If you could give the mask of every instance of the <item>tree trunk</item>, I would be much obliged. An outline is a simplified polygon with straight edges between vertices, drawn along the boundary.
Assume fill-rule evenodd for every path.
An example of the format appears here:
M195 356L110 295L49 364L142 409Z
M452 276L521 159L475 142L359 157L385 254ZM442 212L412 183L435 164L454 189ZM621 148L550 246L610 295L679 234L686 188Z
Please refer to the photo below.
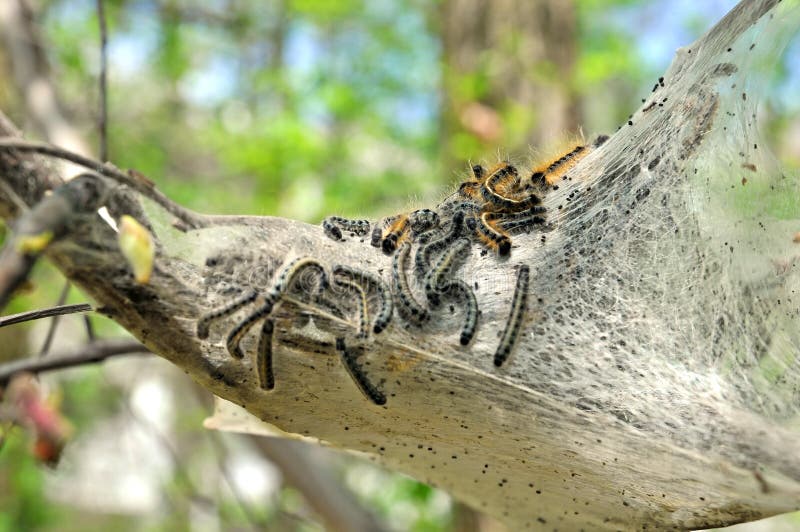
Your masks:
M279 266L296 257L313 256L329 268L342 263L389 280L393 260L358 237L335 243L317 227L279 218L192 216L177 221L147 199L142 206L158 243L155 271L148 285L136 284L117 247L115 233L96 216L73 223L70 232L47 249L46 256L113 318L156 353L178 365L203 386L285 432L355 451L448 491L461 500L507 522L512 527L579 529L703 528L750 520L796 509L800 503L800 446L790 426L797 413L800 372L797 362L798 268L794 259L774 264L790 253L791 235L783 222L728 208L749 175L746 206L756 209L792 190L769 176L754 144L753 97L743 97L760 54L785 42L798 17L772 0L755 0L743 2L695 44L679 50L673 64L630 123L580 163L544 197L550 231L515 236L510 259L502 260L475 245L461 275L475 290L481 313L477 336L467 348L457 345L462 315L444 310L420 330L395 316L386 332L370 336L360 360L369 377L388 397L383 407L366 400L358 391L335 352L335 337L353 337L359 324L294 297L285 298L275 311L275 390L261 391L254 367L257 334L244 338L244 359L234 359L226 352L225 339L237 320L229 317L213 323L208 340L196 337L197 319L251 288L266 288ZM20 213L9 189L28 205L36 205L50 185L43 160L7 148L0 155L0 214L9 219ZM491 361L507 319L518 265L532 268L528 308L512 358L498 369ZM132 191L105 181L117 214L140 200ZM0 125L3 134L16 134L5 120Z

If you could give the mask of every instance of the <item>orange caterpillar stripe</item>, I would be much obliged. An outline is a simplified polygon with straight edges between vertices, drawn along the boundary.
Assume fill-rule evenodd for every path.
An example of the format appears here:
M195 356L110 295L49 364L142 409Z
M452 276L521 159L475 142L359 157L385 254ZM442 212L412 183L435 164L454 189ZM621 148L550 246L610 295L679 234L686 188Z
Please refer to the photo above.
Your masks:
M410 222L408 214L401 215L386 228L382 240L382 248L384 252L389 253L393 252L406 237Z

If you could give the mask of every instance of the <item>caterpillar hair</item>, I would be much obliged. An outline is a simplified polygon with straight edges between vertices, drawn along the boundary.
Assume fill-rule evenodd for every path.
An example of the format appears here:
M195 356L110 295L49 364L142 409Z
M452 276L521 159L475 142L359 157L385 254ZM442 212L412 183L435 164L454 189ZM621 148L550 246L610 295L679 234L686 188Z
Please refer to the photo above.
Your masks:
M453 279L445 282L440 288L442 293L450 295L454 295L463 299L464 303L464 324L460 336L460 344L464 346L468 345L475 334L477 326L478 310L477 300L473 291L465 282L459 279Z
M507 360L516 341L519 335L521 325L526 310L529 279L529 266L525 265L520 265L518 272L516 285L511 304L511 308L508 319L499 344L494 356L494 365L500 367Z
M411 245L407 243L402 245L396 254L393 260L392 276L393 286L393 292L397 298L396 301L405 317L409 320L419 325L428 319L428 313L427 309L418 303L411 292L406 275L406 271L407 259L411 249Z
M272 341L274 329L274 323L272 319L267 318L263 323L257 348L256 365L257 372L260 388L266 390L271 390L275 387L275 382L272 364Z
M491 213L485 212L480 217L477 229L480 240L488 247L494 251L500 256L506 256L510 253L511 247L511 238L504 232L495 226L495 221L490 219Z
M378 406L386 404L386 397L369 379L361 366L357 361L357 355L346 346L344 338L338 337L336 340L336 349L340 354L343 364L349 375L363 394L371 401Z
M390 324L393 314L393 305L391 291L384 281L379 277L365 271L361 271L342 265L336 265L333 270L333 275L343 276L357 283L368 284L377 291L379 299L379 307L373 323L373 334L379 334Z
M251 303L256 300L258 294L256 291L250 290L229 304L214 310L202 316L197 323L197 336L201 339L206 339L209 335L210 323L215 320L232 314L241 308Z

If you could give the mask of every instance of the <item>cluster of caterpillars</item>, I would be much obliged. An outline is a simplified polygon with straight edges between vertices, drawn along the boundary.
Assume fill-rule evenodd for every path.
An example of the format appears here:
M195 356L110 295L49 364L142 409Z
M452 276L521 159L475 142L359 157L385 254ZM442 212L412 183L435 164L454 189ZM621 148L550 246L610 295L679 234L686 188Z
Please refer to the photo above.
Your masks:
M335 266L329 275L322 263L311 257L302 257L292 260L277 273L269 288L264 292L249 290L229 303L202 316L197 323L197 335L201 340L209 337L211 323L231 315L251 304L256 304L228 333L226 343L228 353L235 359L242 359L244 355L240 346L242 339L259 321L263 322L259 336L254 364L260 387L264 390L272 390L275 386L275 378L272 361L272 346L275 327L273 312L286 296L295 293L309 299L309 303L330 312L339 318L344 318L348 312L338 300L348 299L349 306L355 307L358 317L357 333L352 337L357 341L364 341L372 334L381 334L390 323L393 316L393 300L388 287L384 281L377 276L342 265ZM334 344L345 368L362 393L376 405L386 404L386 396L367 376L358 361L358 355L351 342L344 336L338 335ZM368 297L373 292L377 297Z
M391 288L379 276L344 266L335 266L329 275L322 263L310 257L295 258L278 272L267 292L248 291L230 303L201 317L197 325L198 338L208 338L210 324L256 302L256 307L235 325L227 336L227 349L232 357L240 359L244 356L240 348L240 341L257 322L263 321L256 352L255 366L261 388L269 391L276 385L272 364L273 310L293 288L311 298L310 303L344 318L352 307L357 315L356 333L350 338L336 334L335 346L345 368L361 392L376 405L386 404L386 396L366 375L353 346L386 329L397 308L397 314L407 323L422 327L440 307L443 299L459 301L464 311L459 343L467 347L477 330L479 310L473 289L455 274L469 256L475 241L500 256L509 256L512 245L511 235L542 227L546 220L541 198L581 159L608 138L600 135L591 145L577 146L558 158L539 165L523 178L512 164L503 161L487 171L481 165L472 166L472 176L434 209L422 209L385 218L374 225L367 220L353 220L332 216L321 222L325 234L337 241L343 240L345 233L357 236L371 235L370 244L392 255ZM530 271L528 265L520 265L507 322L494 356L494 365L500 367L508 359L518 336L526 310ZM303 272L311 272L311 287L296 282ZM416 297L411 282L424 294L424 302ZM342 299L349 301L346 308L342 308ZM409 262L413 251L413 266Z

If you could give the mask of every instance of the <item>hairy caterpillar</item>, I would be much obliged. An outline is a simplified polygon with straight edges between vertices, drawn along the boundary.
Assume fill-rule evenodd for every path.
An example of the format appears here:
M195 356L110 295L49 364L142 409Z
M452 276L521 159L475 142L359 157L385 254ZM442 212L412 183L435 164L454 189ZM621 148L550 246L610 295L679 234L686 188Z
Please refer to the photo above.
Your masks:
M500 341L494 356L494 365L500 367L508 358L519 334L523 318L526 310L529 279L529 266L525 265L520 265L518 272L516 285L512 301L508 320Z

